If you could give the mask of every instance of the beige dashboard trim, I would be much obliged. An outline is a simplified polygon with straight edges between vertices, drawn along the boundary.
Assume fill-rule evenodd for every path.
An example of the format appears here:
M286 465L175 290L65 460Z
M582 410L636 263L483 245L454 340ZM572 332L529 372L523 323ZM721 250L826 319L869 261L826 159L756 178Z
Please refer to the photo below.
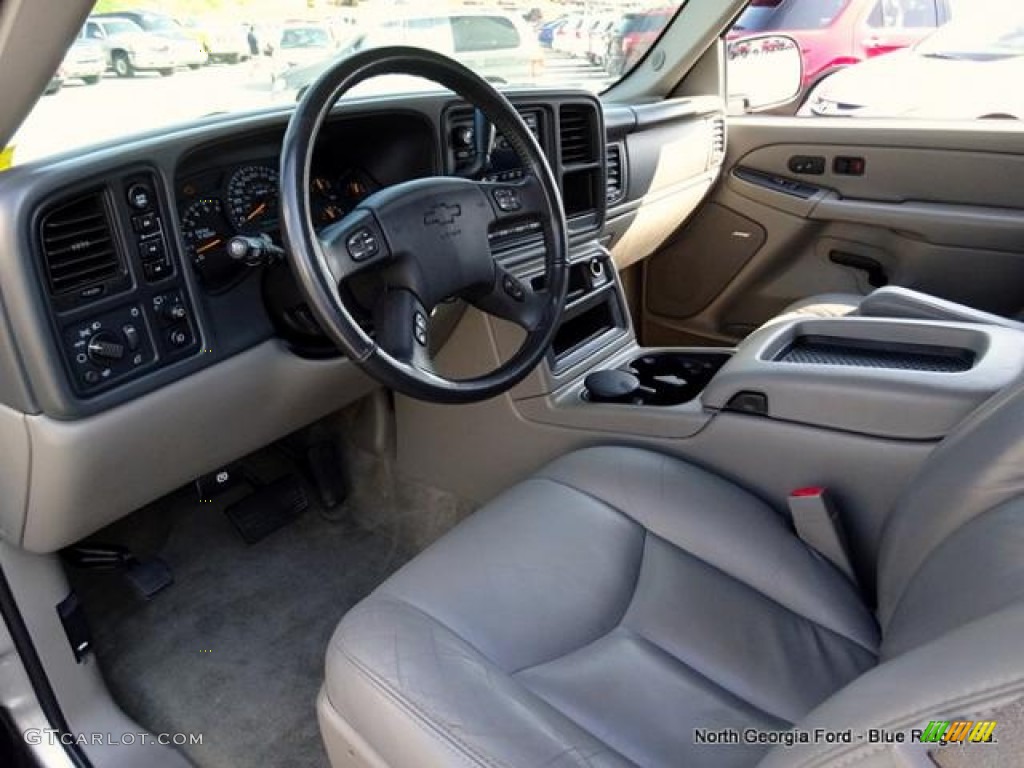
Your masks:
M371 391L375 385L348 360L314 361L297 358L277 340L264 343L220 364L119 407L79 421L59 421L46 416L0 412L0 438L13 462L0 477L4 491L0 499L0 529L6 537L21 530L22 534L11 542L33 552L51 552L74 542L197 477L323 417ZM17 422L28 439L17 443Z

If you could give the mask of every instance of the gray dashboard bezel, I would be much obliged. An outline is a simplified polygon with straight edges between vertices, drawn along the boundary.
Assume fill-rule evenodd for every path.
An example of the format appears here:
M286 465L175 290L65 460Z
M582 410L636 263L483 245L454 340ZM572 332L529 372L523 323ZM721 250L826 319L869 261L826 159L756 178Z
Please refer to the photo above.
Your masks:
M15 168L5 173L0 195L0 357L0 403L28 415L41 413L59 420L77 420L114 408L225 360L273 336L269 320L264 333L253 333L240 345L218 335L219 324L211 322L194 272L184 264L174 186L180 164L203 145L250 134L284 131L292 112L289 107L239 115L220 116L143 135L129 142L115 142ZM154 170L161 198L168 201L166 243L182 272L184 283L197 314L197 332L208 352L174 363L84 400L72 390L53 328L49 299L40 280L32 224L38 211L52 199L79 188L112 182L142 166ZM356 99L337 105L331 119L394 113L395 109L422 114L434 130L434 168L444 169L443 114L460 100L448 92ZM585 91L527 89L506 92L512 101L547 104L557 110L562 103L588 101L602 114L600 100ZM573 241L596 238L605 217L603 208L596 226L574 234ZM258 290L258 282L248 279L249 290Z

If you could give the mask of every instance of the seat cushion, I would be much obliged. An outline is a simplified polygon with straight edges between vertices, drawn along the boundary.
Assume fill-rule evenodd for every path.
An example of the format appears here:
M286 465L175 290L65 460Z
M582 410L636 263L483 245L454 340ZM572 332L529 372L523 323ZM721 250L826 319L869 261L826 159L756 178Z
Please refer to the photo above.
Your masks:
M398 572L343 619L328 649L323 723L341 719L391 768L410 766L721 766L754 764L764 749L741 745L726 748L694 744L695 729L785 728L877 662L877 625L851 585L833 567L806 548L774 510L731 483L676 459L639 449L608 447L571 453L500 496Z

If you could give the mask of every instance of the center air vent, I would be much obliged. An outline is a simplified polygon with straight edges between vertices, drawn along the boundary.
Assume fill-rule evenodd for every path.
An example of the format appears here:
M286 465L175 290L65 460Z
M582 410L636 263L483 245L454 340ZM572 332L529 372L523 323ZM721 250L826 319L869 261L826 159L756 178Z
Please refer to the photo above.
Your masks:
M51 291L56 296L119 276L122 269L102 191L96 190L52 208L42 219L41 238L44 262Z
M596 139L596 114L592 108L580 105L566 105L560 109L560 125L561 159L563 166L596 162L598 143Z
M619 203L626 195L626 175L624 159L624 148L621 143L608 144L607 151L606 182L606 201L609 206Z

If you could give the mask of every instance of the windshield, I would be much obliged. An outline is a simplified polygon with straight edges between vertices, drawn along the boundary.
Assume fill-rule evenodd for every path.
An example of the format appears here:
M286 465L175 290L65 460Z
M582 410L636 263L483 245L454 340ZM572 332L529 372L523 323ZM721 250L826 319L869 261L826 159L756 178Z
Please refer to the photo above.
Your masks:
M641 62L686 0L590 0L572 3L555 0L506 0L483 3L467 0L215 0L98 0L83 35L97 42L103 56L67 57L13 140L13 163L20 164L65 151L218 115L291 106L336 59L372 47L386 45L416 45L450 56L500 87L582 88L599 94L628 74ZM347 97L406 93L439 87L418 78L393 76L364 82Z
M823 29L830 26L850 2L850 0L753 0L739 18L734 27L736 31L747 32Z
M1024 19L1008 23L1006 18L996 20L981 19L972 23L964 24L953 23L941 29L918 45L915 50L920 55L933 58L988 60L1016 57L1024 55Z

